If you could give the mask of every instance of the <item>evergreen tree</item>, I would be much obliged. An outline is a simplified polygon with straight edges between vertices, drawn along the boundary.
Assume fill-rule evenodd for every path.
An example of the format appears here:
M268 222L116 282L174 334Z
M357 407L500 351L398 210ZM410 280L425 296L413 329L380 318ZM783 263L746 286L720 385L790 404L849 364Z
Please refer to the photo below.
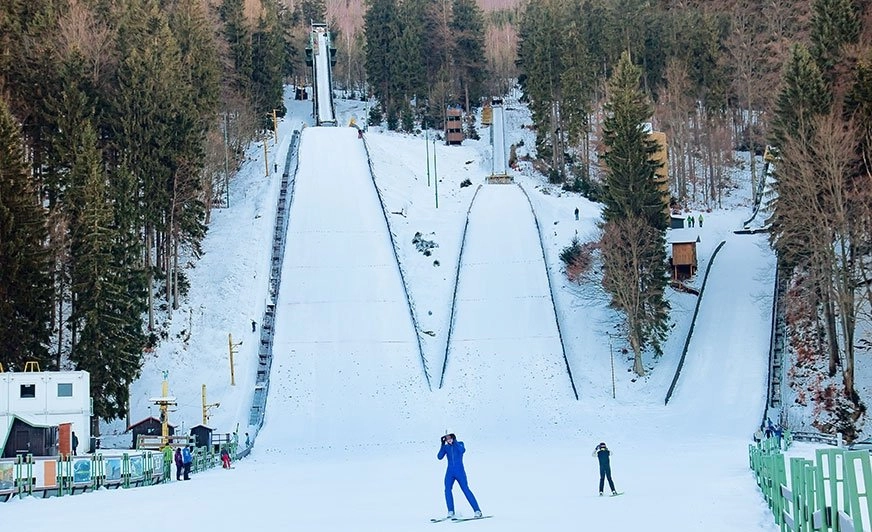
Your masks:
M426 0L406 0L399 6L398 21L400 29L396 49L396 72L401 75L394 76L397 83L396 91L407 101L426 97L427 91L425 64L424 58L429 52L425 50L423 37L426 33L425 19L421 16L426 8Z
M606 167L606 177L604 187L604 206L603 214L606 221L633 216L642 217L651 226L659 230L665 230L667 226L663 194L657 185L655 171L660 165L651 158L658 148L657 143L649 139L646 123L652 117L653 109L639 88L640 70L630 61L629 54L624 53L610 81L608 101L605 105L606 115L603 125L603 142L606 151L603 157Z
M594 73L595 69L590 53L589 33L583 12L577 9L569 9L566 13L565 47L563 60L564 70L561 76L561 93L563 97L561 108L561 119L569 146L577 146L580 160L576 170L576 190L589 192L591 189L589 151L590 116L596 80Z
M771 125L773 143L776 147L781 144L787 136L795 135L802 129L811 127L812 117L827 113L832 103L832 97L821 72L807 49L801 45L796 45L792 48L790 57L784 69L782 88L777 97L775 115Z
M399 14L396 0L368 0L368 9L365 16L366 50L365 60L367 76L372 92L378 101L384 113L389 112L397 95L392 94L393 81L396 77L396 55L393 48L398 41L399 32L398 27Z
M75 135L76 148L70 176L71 191L70 202L79 215L71 233L71 270L72 312L69 320L71 328L77 333L70 358L77 368L89 372L95 415L105 419L119 417L126 413L127 392L125 383L129 384L133 375L138 375L140 352L131 352L123 335L125 324L116 309L128 286L115 284L120 280L113 266L112 248L116 236L113 227L113 213L105 176L101 170L101 157L96 145L96 134L90 122L85 122Z
M853 0L814 0L812 7L813 13L811 29L812 54L819 68L828 82L832 84L835 80L836 75L834 69L842 58L844 46L859 41L861 20L855 7Z
M486 60L484 53L484 22L482 13L475 0L454 0L450 28L454 39L453 58L457 78L460 84L459 102L468 113L472 107L477 107L483 93L483 82L485 78Z
M860 148L862 152L858 158L862 162L862 166L858 170L858 175L872 175L872 50L870 50L857 66L851 89L846 98L846 112L854 121L858 125L860 133ZM872 228L872 219L866 216L858 217L857 220L864 220Z
M52 293L52 282L50 274L50 257L45 246L47 239L46 215L39 203L39 196L31 179L26 162L20 131L4 101L0 99L0 360L6 368L22 369L25 362L31 360L38 361L43 369L52 368L47 347L49 342Z
M234 78L232 84L233 88L241 94L248 96L253 73L251 33L246 21L244 11L244 0L223 0L219 11L221 19L224 23L224 32L225 38L230 48L230 56L233 66L233 71Z
M300 7L301 17L304 24L308 25L312 22L325 22L327 19L327 13L326 2L323 0L301 0Z
M648 138L645 123L650 117L652 110L639 87L641 72L631 61L628 53L623 53L610 81L606 115L603 126L604 160L606 168L603 217L606 223L606 235L603 240L604 286L612 296L613 304L623 312L629 341L636 360L634 368L638 375L645 374L641 361L643 350L650 346L658 356L667 330L668 304L664 297L667 275L666 269L665 232L667 224L663 194L658 188L655 171L659 165L650 159L658 146ZM628 242L639 241L632 248L630 256ZM640 232L639 225L646 229Z
M176 4L169 14L169 24L179 48L181 85L178 89L177 113L172 128L174 153L171 162L171 182L167 182L169 203L166 207L168 222L168 237L162 240L165 244L166 294L171 310L178 308L180 289L178 261L179 245L187 245L197 252L206 230L204 223L206 204L205 192L209 188L202 168L205 160L205 147L207 133L214 125L220 87L219 82L220 71L214 38L208 29L205 13L200 2L188 0Z
M527 5L519 32L518 65L520 70L519 83L529 103L537 133L536 150L539 158L551 160L551 174L559 179L563 172L561 135L564 128L560 122L562 99L562 84L561 75L566 71L562 63L564 43L563 14L559 0L549 0L541 2L531 2Z
M266 2L264 12L252 40L252 94L256 112L267 128L272 128L272 113L275 108L277 116L284 116L285 110L283 99L283 55L284 44L282 31L279 25L277 6L271 2Z

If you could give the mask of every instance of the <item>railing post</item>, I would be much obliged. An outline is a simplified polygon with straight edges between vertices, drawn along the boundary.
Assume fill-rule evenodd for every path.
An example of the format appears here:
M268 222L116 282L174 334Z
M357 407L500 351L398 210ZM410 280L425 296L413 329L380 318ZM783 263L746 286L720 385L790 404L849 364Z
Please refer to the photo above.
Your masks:
M816 501L817 507L822 513L820 530L824 532L838 532L838 517L839 483L844 484L844 479L839 479L839 471L838 462L844 462L844 451L840 449L816 449L816 461L818 465L816 483Z
M128 453L124 453L122 460L122 487L126 489L130 487L130 461Z
M868 451L863 450L859 451L845 451L844 458L845 481L846 487L845 512L850 515L854 530L867 530L870 523L863 524L864 507L861 497L865 500L865 514L872 521L872 500L870 500L869 487L872 483L872 467L870 467L870 455ZM858 479L857 474L857 466L859 466L862 473L862 478ZM864 486L864 493L860 494L859 489L860 485Z

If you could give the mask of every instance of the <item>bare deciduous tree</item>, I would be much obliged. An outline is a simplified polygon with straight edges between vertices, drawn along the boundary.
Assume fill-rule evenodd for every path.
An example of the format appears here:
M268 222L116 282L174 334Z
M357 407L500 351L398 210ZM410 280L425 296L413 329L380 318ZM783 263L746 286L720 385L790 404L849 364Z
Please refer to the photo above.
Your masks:
M862 294L863 264L868 254L865 248L868 236L862 213L868 210L868 191L872 185L869 174L856 175L859 134L855 125L842 119L838 110L813 118L812 128L800 128L796 135L787 138L782 148L782 159L779 164L778 207L781 211L785 237L778 241L799 249L786 249L790 253L806 258L806 266L816 287L830 361L830 373L834 375L841 364L846 396L856 404L859 400L855 389L854 374L854 348L857 310L863 301Z
M634 354L633 370L638 376L646 375L642 358L653 319L652 308L648 303L652 290L661 290L658 286L648 286L646 281L650 276L648 270L652 257L660 253L658 247L662 245L662 239L657 230L638 217L633 216L626 218L616 219L605 224L601 245L604 272L603 285L612 296L612 304L622 311L628 339Z
M97 85L104 70L116 60L113 56L115 34L112 28L96 17L88 5L77 0L70 0L69 9L59 20L58 31L55 35L57 47L61 54L68 57L75 55L81 56L90 66L92 82Z

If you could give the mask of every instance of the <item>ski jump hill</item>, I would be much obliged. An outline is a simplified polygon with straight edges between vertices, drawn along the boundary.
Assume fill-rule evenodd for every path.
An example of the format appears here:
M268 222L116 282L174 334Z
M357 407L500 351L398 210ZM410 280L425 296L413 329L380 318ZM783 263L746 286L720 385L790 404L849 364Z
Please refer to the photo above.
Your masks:
M497 427L521 416L530 419L559 414L562 405L575 398L570 373L567 368L536 223L529 201L521 187L511 184L481 186L476 193L469 211L460 257L451 322L440 385L454 398L453 407L457 416L475 410L476 405L488 404L491 412L499 412L496 417L483 421Z
M408 397L428 391L405 293L378 197L369 176L365 149L354 128L311 128L303 130L282 274L282 289L278 299L271 382L263 438L272 436L304 446L319 446L351 432L373 441L385 434L408 434L413 415L407 407ZM279 412L280 419L295 419L293 424L269 424L271 412ZM317 157L324 153L342 153L342 157ZM372 383L371 387L350 383Z

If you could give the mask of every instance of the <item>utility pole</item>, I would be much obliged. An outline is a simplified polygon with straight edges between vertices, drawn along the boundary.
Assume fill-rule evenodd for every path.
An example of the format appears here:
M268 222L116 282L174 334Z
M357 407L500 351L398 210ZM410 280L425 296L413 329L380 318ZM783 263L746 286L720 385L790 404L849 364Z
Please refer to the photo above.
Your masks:
M233 343L232 334L229 333L228 336L229 356L230 360L230 365L231 385L235 387L235 378L234 359L234 355L238 346L242 345L243 341L241 341L238 343Z
M228 114L226 111L223 113L224 121L223 135L224 139L224 169L226 201L226 205L229 209L230 204L229 183L229 164L228 141Z
M427 179L427 186L430 187L430 167L429 146L428 133L425 128L425 143L426 157Z
M612 383L613 399L617 398L616 397L615 375L614 362L612 343L612 337L610 332L609 335L609 343L610 355L611 373Z
M438 210L438 174L436 170L436 140L433 141L434 149L433 162L434 176L435 198L435 206Z
M202 422L204 426L208 426L208 421L209 417L208 412L211 408L219 407L220 403L207 404L206 393L206 386L204 383L201 390L202 400Z
M273 129L274 135L274 146L277 145L277 118L276 109L272 109L272 115L274 127Z
M265 173L265 177L269 177L270 173L269 170L268 157L268 153L267 148L268 140L264 139L264 151Z
M159 406L160 412L161 427L162 433L161 447L169 443L169 427L168 418L169 406L174 406L177 404L175 398L168 395L168 370L163 371L162 393L161 397L151 399L152 402Z

